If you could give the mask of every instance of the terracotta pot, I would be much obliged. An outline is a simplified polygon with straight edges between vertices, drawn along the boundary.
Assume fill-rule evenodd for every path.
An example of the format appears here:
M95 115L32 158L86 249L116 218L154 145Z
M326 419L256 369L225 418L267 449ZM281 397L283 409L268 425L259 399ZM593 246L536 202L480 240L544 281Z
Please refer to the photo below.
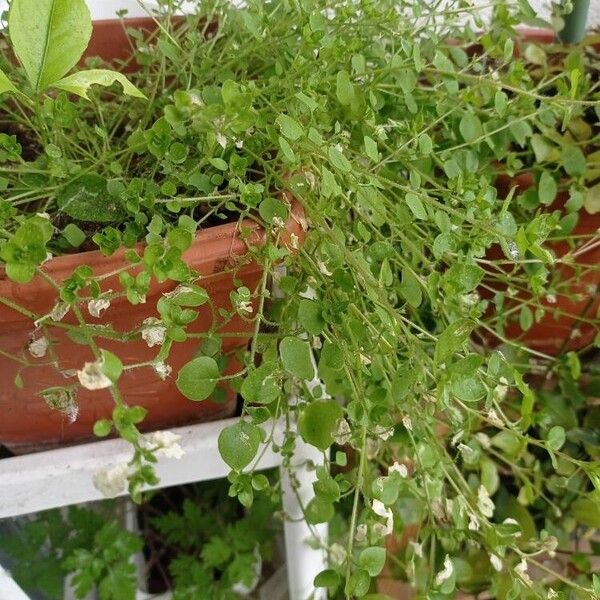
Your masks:
M36 359L29 354L28 347L35 328L33 320L0 302L0 350L11 355L21 356L38 366L21 369L22 365L4 354L0 355L2 382L0 389L0 442L16 453L23 453L59 444L78 442L91 438L93 424L97 419L110 417L115 404L108 390L90 391L80 388L77 395L78 415L74 421L65 414L50 407L39 394L44 388L74 385L77 377L65 377L61 372L81 369L85 361L94 361L90 347L76 343L68 337L66 328L52 327L50 333L59 369L50 364L49 355ZM178 370L193 357L202 339L197 338L174 344L167 361L174 374L163 382L151 367L124 371L118 385L126 404L146 407L148 414L142 426L145 431L232 416L236 407L236 395L230 388L225 390L223 402L193 402L182 396L176 388L175 379ZM262 275L260 266L246 258L248 241L240 239L238 223L229 223L200 231L191 247L183 256L187 264L202 276L198 283L207 290L217 312L220 306L231 311L229 294L234 288L234 277L251 290L255 289ZM96 251L56 257L44 265L45 272L57 282L65 281L79 264L91 267L95 276L109 274L101 283L102 292L122 290L116 273L127 264L122 250L108 258ZM115 299L100 319L93 319L82 304L87 323L110 324L118 332L135 330L147 317L157 317L156 304L161 295L174 289L176 282L160 283L153 281L145 303L134 306L122 298ZM0 268L0 297L16 304L39 316L48 314L58 301L56 291L40 277L23 286L8 280ZM117 20L94 24L94 36L88 53L102 53L106 59L125 57L128 49L121 22ZM151 348L141 339L123 342L96 337L98 346L119 356L125 365L149 361L156 357L158 348ZM223 353L232 353L247 346L254 324L236 316L218 331L223 334ZM281 242L289 244L291 232L303 238L303 211L295 202ZM213 311L206 305L199 308L199 318L187 329L192 333L207 332L213 323ZM256 223L247 220L242 226L255 230L249 241L259 243L265 234ZM237 372L239 364L232 356L225 373ZM70 311L61 323L75 324L76 320ZM134 19L132 25L154 24L151 19L142 20ZM23 383L20 389L12 383L20 373ZM227 337L228 332L242 335ZM235 275L231 268L237 264Z
M600 243L579 251L573 265L556 264L550 277L566 282L563 292L550 299L540 299L540 304L546 311L545 315L525 333L517 322L518 314L505 326L505 337L511 340L518 340L530 348L550 355L579 350L591 344L600 329L600 321L597 317L600 306ZM591 239L600 228L600 212L592 215L582 208L579 214L579 221L570 235L576 240L575 249L580 248ZM513 178L505 174L498 176L495 184L500 198L505 198L512 187L516 187L516 195L522 193L535 184L532 173L525 173ZM566 240L546 242L545 247L558 258L565 256L571 249ZM552 205L548 207L548 211L561 210L569 197L568 191L560 191ZM504 307L510 308L532 297L526 292L522 291L513 298L506 297ZM487 258L494 260L507 260L499 246L494 246L487 252ZM500 292L506 291L506 287L488 278L485 283ZM491 298L492 294L481 287L480 292L483 297ZM504 272L510 272L510 267L504 266ZM595 323L586 322L582 319L595 320Z

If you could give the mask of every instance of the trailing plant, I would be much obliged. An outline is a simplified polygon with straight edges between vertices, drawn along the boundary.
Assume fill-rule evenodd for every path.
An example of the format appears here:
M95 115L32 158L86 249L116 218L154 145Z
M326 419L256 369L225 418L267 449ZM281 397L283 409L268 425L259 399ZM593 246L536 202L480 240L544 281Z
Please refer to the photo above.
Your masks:
M582 360L592 346L554 356L528 347L526 335L516 339L505 334L506 323L517 313L523 332L554 310L541 299L556 293L556 265L576 263L578 238L569 237L582 205L586 154L565 132L591 110L594 121L588 147L597 143L597 83L585 64L574 59L561 72L531 72L537 50L521 51L516 24L539 23L526 2L493 2L494 17L489 26L460 2L381 1L279 1L235 7L221 1L202 2L195 14L173 21L176 2L160 2L161 27L153 34L132 33L137 70L130 79L149 101L89 91L90 102L61 92L23 107L5 95L2 107L18 132L3 136L5 192L0 208L0 256L14 281L40 276L56 288L59 303L49 315L27 314L37 327L34 347L12 358L23 366L19 378L34 376L36 364L55 364L53 333L61 329L92 349L96 360L81 367L67 386L47 390L44 398L58 406L76 406L78 389L110 389L115 401L114 414L96 423L96 435L119 434L134 445L134 457L128 465L97 477L101 488L117 494L126 480L135 499L156 480L152 466L159 451L176 453L171 441L140 434L145 411L128 403L118 390L122 373L143 369L147 376L176 377L179 390L194 402L215 397L218 382L229 382L244 399L241 421L223 431L218 446L230 469L230 493L248 507L266 482L252 470L265 442L290 459L299 436L323 452L324 466L316 467L315 497L304 509L309 524L329 521L340 504L350 503L347 534L334 548L316 536L312 543L329 547L332 565L314 583L348 598L367 596L386 561L385 540L412 515L420 524L408 574L423 598L452 598L466 584L463 549L477 549L487 568L500 568L501 598L594 597L600 594L598 577L571 577L544 565L544 578L534 579L529 573L554 532L527 532L502 509L500 486L492 485L496 471L527 489L516 500L545 507L537 473L554 471L563 486L574 485L581 501L594 504L600 485L595 456L565 449L565 425L538 420L553 402L533 385L531 369L579 378ZM206 335L191 332L200 305L212 306L203 281L181 258L201 226L225 219L239 222L251 257L264 271L256 290L237 283L228 309L212 310L213 324ZM562 153L558 164L575 179L567 217L550 208L558 177L536 162L533 193L498 199L497 176L529 167L542 139L558 137L573 154ZM46 257L91 246L108 255L125 250L119 289L102 293L101 279L83 264L66 281L52 281L45 269ZM151 280L176 282L178 288L158 301L156 321L119 332L110 325L110 303L123 296L132 304L144 302ZM222 328L235 314L252 323L253 334L249 349L236 355L243 368L227 375ZM104 342L148 338L159 347L153 360L133 365L103 348ZM169 352L185 339L198 339L198 355L177 373L169 373ZM306 240L284 233L292 198L303 206ZM270 418L286 422L286 440L273 440ZM264 227L263 240L254 243L245 218ZM400 441L403 455L386 471L392 449ZM574 315L597 330L598 314ZM599 241L597 231L582 240L593 248ZM559 257L549 240L568 243ZM482 447L482 435L505 441ZM76 322L60 320L69 310ZM585 268L597 276L597 264Z

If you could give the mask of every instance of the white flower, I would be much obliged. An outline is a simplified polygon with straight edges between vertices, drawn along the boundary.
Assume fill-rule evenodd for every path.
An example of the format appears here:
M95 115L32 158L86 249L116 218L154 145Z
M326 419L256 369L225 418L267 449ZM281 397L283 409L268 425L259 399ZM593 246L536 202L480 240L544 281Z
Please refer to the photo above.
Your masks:
M170 375L172 371L172 367L164 362L158 362L153 364L153 368L162 381L166 380Z
M109 299L103 298L91 300L88 304L88 310L91 316L99 319L103 312L109 308L111 303Z
M548 294L546 297L546 301L549 303L554 304L557 302L557 299L555 294Z
M374 429L374 434L380 439L384 441L388 439L393 435L394 431L394 426L387 426L377 425Z
M346 551L342 545L338 543L334 543L330 548L330 559L333 565L342 565L345 561L347 556Z
M252 303L248 300L240 300L237 304L238 311L245 312L249 314L252 314L254 309Z
M466 308L471 308L475 306L479 302L480 298L479 294L476 292L472 292L468 294L464 294L460 296L460 303Z
M299 249L299 240L298 235L294 234L296 233L291 233L290 236L290 244L292 248L292 249L297 250Z
M81 385L88 390L98 390L107 388L112 386L112 381L106 376L102 370L102 360L98 360L94 362L86 362L81 370L77 370L77 376Z
M554 600L559 597L557 592L552 588L549 588L547 595L547 600Z
M410 541L409 544L412 548L415 555L420 558L423 558L424 554L423 553L423 549L422 544L412 541Z
M235 145L237 149L242 149L244 145L244 141L240 139L236 139L235 141Z
M494 515L495 506L489 495L487 489L482 485L480 485L478 491L478 499L477 503L479 509L484 516L490 518Z
M145 440L156 453L158 455L162 455L169 458L181 459L185 453L179 443L181 436L169 431L157 431L145 436Z
M384 531L384 535L390 535L393 531L393 523L394 521L393 514L390 508L385 507L385 506L381 501L374 499L372 502L372 509L375 514L381 517L386 519L386 523Z
M96 489L102 493L106 498L113 498L125 491L127 481L128 469L128 465L124 463L115 466L111 468L104 468L95 472L93 476L93 483Z
M482 432L478 432L475 436L482 446L483 448L488 449L491 447L491 441L488 435Z
M471 514L468 526L469 531L477 531L481 528L480 527L479 521L475 515Z
M503 426L503 422L498 415L498 413L494 410L496 409L490 409L487 415L488 421L492 424L498 427L499 427Z
M28 349L31 355L35 358L41 358L45 356L49 345L48 339L44 336L42 336L33 340L29 343Z
M333 436L337 444L341 445L345 445L350 441L351 437L351 429L348 423L345 418L340 418L337 422L336 426L336 430Z
M328 277L332 275L332 272L329 271L326 265L323 261L317 261L317 265L319 270L323 275L328 276Z
M493 391L494 398L498 401L501 401L505 399L507 395L508 391L508 385L499 384L497 385L496 385Z
M408 469L406 465L402 463L394 462L388 469L388 475L389 475L395 472L399 473L401 477L405 478L408 477Z
M443 565L443 569L436 575L435 582L436 585L439 586L450 578L454 572L453 562L450 559L449 555L446 555L444 561Z
M361 543L367 540L367 525L365 524L361 524L357 526L355 536L355 540L357 543Z
M60 322L68 312L70 307L67 303L58 302L53 308L50 314L51 319L56 322Z
M150 317L143 321L143 326L141 334L142 337L149 347L152 347L158 345L162 345L165 339L167 329L158 318Z
M379 452L381 444L380 440L375 440L371 438L367 438L365 450L368 459L371 460L375 458Z
M275 216L272 220L272 226L277 229L283 229L285 226L285 222L281 217Z
M489 559L492 566L497 572L501 572L503 568L503 564L501 559L498 556L494 554L490 554Z
M216 140L219 145L224 149L226 148L227 144L227 137L220 132L218 132L216 136Z
M410 417L406 415L402 417L402 421L403 425L408 431L412 431L413 430L412 421Z
M517 574L526 585L532 585L532 581L528 574L527 575L527 570L528 566L524 557L519 564L514 568L515 573Z

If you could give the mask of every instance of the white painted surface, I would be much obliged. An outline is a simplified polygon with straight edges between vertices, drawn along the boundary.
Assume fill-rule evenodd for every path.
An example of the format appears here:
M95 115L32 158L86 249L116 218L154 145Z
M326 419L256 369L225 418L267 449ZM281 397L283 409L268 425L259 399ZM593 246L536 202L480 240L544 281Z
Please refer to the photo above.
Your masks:
M129 462L132 450L129 444L119 439L96 442L0 460L0 518L21 515L69 505L103 499L92 483L92 476L97 470ZM226 477L230 470L220 457L217 446L218 435L223 428L234 423L236 418L180 428L172 430L181 436L181 445L186 453L180 460L161 456L156 466L161 488L198 481L216 479ZM269 446L265 451L259 466L260 470L280 465L280 455L275 455ZM275 429L280 428L280 424L274 424Z
M94 19L101 19L114 18L118 9L127 9L129 12L129 16L142 16L146 14L140 4L137 0L87 0L89 5ZM540 17L547 18L550 12L551 0L530 0L531 6L538 12ZM592 27L600 25L600 0L591 0L590 5L590 11L589 26ZM489 0L475 0L474 5L485 5L489 4ZM0 10L5 10L7 6L7 0L0 0ZM144 0L144 4L150 7L154 3L150 0ZM189 4L193 4L193 0ZM199 2L202 0L195 0Z
M23 590L21 589L11 577L9 573L0 566L0 600L30 600Z
M79 503L103 499L92 483L93 473L102 468L128 462L131 457L131 446L122 440L106 440L0 460L0 518L11 517ZM293 486L286 468L281 468L283 512L298 522L286 521L284 525L290 600L305 600L314 592L313 583L314 576L326 567L325 551L311 549L306 543L311 531L302 518L302 509L313 496L312 484L316 475L305 468L307 460L320 463L324 455L298 438L296 445L296 453L291 462L292 478L299 486ZM180 443L186 454L180 459L160 457L156 467L160 481L159 488L226 477L230 470L219 455L217 442L220 432L226 427L235 423L237 418L179 428L172 431L181 436ZM0 568L0 600L28 600L27 596L19 594L19 588L5 571ZM258 451L260 458L255 468L259 470L281 466L281 455L273 453L270 444ZM280 421L266 423L261 426L277 440L282 440L285 425ZM323 542L327 539L327 524L313 530Z

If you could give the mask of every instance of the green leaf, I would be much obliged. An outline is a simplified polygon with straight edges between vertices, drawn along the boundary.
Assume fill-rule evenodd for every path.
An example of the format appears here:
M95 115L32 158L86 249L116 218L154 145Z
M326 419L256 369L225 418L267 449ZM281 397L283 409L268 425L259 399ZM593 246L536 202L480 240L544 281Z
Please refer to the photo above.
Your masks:
M586 497L582 497L575 500L571 506L571 510L572 514L578 522L589 527L596 528L600 528L600 492L594 491Z
M276 374L277 364L273 362L266 362L250 372L242 384L240 392L243 398L250 403L265 404L269 404L277 399L280 393L280 385Z
M557 451L561 449L564 444L566 440L565 429L561 426L553 426L549 431L547 435L546 440L548 445L552 450Z
M436 363L442 363L451 358L453 354L463 347L469 336L473 328L473 323L468 320L458 320L447 327L440 335L435 348L434 357Z
M259 213L262 219L268 224L273 224L274 219L277 218L285 222L288 220L288 209L286 205L278 199L271 197L266 197L261 203L259 207Z
M533 314L531 310L527 305L523 305L520 310L519 321L520 326L523 331L528 331L532 327L533 323Z
M319 335L323 330L325 323L322 316L321 305L316 301L304 298L300 300L298 308L298 320L302 327L309 333L313 335Z
M304 133L304 129L296 120L289 116L281 114L277 117L276 121L280 128L283 135L291 141L295 141L302 137Z
M340 581L340 577L338 573L332 569L328 569L322 571L318 573L314 580L313 585L316 587L335 587L339 585Z
M9 92L20 94L20 92L3 71L0 68L0 94L4 93Z
M95 422L93 429L94 434L98 437L105 437L109 435L112 429L112 422L107 419L102 419Z
M462 118L459 124L459 129L463 138L468 144L483 136L483 129L480 121L478 117L471 113L466 113Z
M314 401L304 408L299 417L298 428L300 434L305 441L323 451L330 447L334 440L333 435L336 429L338 421L342 418L343 414L342 408L335 401L331 400L324 401Z
M78 226L73 223L69 223L64 229L62 233L65 238L70 245L75 248L81 246L86 239L86 235Z
M346 597L351 598L359 598L363 596L368 592L370 585L370 578L368 572L362 568L354 571L346 583L345 589Z
M98 85L106 87L118 82L122 87L124 94L134 97L146 99L146 96L121 73L106 69L93 69L74 73L53 83L52 86L70 93L75 94L89 100L88 91L92 85Z
M305 510L305 516L307 523L315 525L321 523L327 523L333 518L335 511L333 504L316 497L310 500Z
M107 181L102 176L90 173L82 176L69 183L58 195L57 202L59 209L71 217L79 221L100 223L120 221L124 215L124 210L119 200L109 195L107 188Z
M220 454L227 465L232 469L236 471L240 471L246 467L252 461L256 455L262 439L261 429L254 424L244 421L240 421L227 427L221 431L218 440L218 446Z
M540 178L538 186L538 193L540 202L545 205L551 205L555 198L557 191L557 186L556 182L550 173L544 170Z
M15 0L11 2L8 22L11 41L16 55L26 71L29 81L37 93L41 92L68 73L77 63L88 45L92 31L91 15L84 0Z
M353 84L347 71L343 70L338 72L336 80L336 94L339 102L344 106L350 106L355 100L356 96Z
M203 356L194 359L182 367L179 373L176 383L178 390L187 398L191 400L198 401L205 400L213 392L220 377L219 367L216 361L212 357Z
M337 147L331 146L328 151L329 160L334 167L339 170L348 174L351 170L351 164L341 151Z
M375 577L382 571L385 564L386 556L386 548L373 546L364 549L359 556L359 565L367 571L371 577Z
M296 337L289 336L282 340L279 347L282 362L285 369L293 375L303 380L311 380L314 376L314 369L311 357L311 351L309 343Z
M586 194L584 202L584 207L586 211L590 214L595 214L600 212L600 183L595 185L588 188Z
M413 214L417 219L426 220L428 217L426 210L419 196L411 192L406 194L405 199L408 206Z
M123 370L123 365L121 361L117 356L110 352L105 350L100 350L101 358L101 362L100 367L102 371L113 383L117 381L121 375Z
M400 284L400 293L411 306L415 308L419 307L422 301L422 291L418 280L410 269L406 268L403 268L402 273L402 280Z
M364 136L364 142L366 155L374 162L379 162L379 155L377 143L369 136Z

